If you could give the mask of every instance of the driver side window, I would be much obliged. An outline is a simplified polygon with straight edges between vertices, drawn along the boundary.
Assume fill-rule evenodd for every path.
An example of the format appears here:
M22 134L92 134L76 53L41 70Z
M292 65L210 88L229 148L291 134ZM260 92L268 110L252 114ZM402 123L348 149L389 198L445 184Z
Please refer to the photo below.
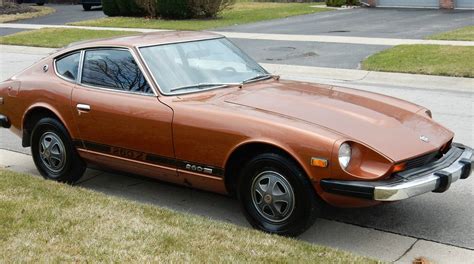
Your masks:
M118 49L99 49L95 50L89 50L85 51L81 83L95 87L99 87L130 92L135 92L149 94L153 93L139 67L133 57L128 50Z

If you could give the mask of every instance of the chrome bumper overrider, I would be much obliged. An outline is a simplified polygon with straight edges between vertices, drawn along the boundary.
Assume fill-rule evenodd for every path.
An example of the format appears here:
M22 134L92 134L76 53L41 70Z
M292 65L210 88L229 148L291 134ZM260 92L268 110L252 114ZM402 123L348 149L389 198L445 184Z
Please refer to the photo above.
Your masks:
M450 184L460 179L465 179L469 177L472 171L474 160L474 152L471 148L458 144L453 144L450 150L441 158L427 165L394 174L392 178L387 180L371 182L367 181L353 181L321 180L321 187L327 192L363 198L380 201L394 201L406 199L414 196L429 192L443 192L450 188Z

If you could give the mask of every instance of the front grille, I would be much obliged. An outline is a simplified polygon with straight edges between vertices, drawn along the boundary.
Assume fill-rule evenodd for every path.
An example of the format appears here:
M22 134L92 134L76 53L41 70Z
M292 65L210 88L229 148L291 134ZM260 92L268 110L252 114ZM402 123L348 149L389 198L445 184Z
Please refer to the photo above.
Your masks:
M407 170L418 167L423 166L432 162L440 158L442 155L439 150L434 152L430 153L407 161L406 164L405 170Z

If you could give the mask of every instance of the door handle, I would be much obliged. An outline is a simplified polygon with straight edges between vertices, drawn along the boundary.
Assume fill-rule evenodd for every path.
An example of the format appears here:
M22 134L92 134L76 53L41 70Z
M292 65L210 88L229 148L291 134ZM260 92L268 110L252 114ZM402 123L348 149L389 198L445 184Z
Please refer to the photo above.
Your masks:
M91 109L90 105L84 104L77 104L77 106L76 106L78 111L87 112L89 112Z

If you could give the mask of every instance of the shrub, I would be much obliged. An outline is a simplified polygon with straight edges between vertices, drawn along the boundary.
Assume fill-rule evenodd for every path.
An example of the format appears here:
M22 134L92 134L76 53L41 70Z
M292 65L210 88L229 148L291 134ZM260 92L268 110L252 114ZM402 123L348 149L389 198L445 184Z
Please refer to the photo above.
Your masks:
M115 0L116 3L120 11L120 15L125 16L143 16L147 15L146 11L144 11L141 7L137 5L136 1L132 0Z
M157 0L157 6L158 12L162 17L167 18L171 18L180 19L189 18L191 17L191 13L188 4L188 0Z
M162 17L169 18L177 19L192 18L209 18L217 16L219 12L235 3L235 0L158 0L158 12Z
M208 18L215 17L220 12L224 9L234 4L236 0L188 0L188 5L193 17L203 17Z
M344 5L358 5L359 3L359 1L357 0L326 0L326 4L327 6L336 7L340 7Z
M102 6L104 14L108 16L119 16L120 14L120 10L115 0L102 0Z
M157 7L157 0L135 0L136 3L141 9L145 11L148 16L152 17L156 17L158 16Z
M195 18L211 18L216 17L219 12L235 3L236 0L103 0L103 9L105 14L109 16L144 16L155 17L160 16L164 18L178 19Z
M108 16L144 16L149 15L146 9L141 6L137 4L137 0L133 1L127 0L102 0L102 5L104 14ZM153 13L152 16L156 16Z
M317 2L324 2L324 0L252 0L255 2L270 2L287 3L300 3Z

